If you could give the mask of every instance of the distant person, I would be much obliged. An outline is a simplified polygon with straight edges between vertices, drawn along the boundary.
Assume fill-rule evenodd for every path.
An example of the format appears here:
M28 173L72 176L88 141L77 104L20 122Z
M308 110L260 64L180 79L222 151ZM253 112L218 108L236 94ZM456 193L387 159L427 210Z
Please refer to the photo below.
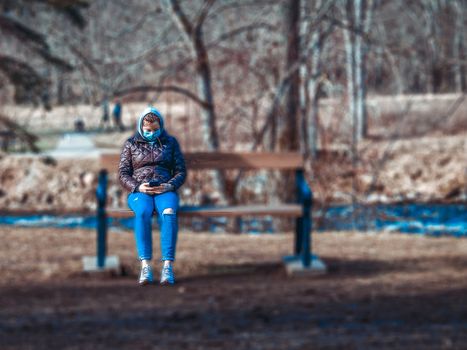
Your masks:
M47 111L51 111L52 109L50 98L50 95L48 89L44 89L41 95L41 100L43 104L45 110Z
M99 125L99 129L103 130L107 124L107 129L111 128L110 127L109 114L109 103L107 98L104 98L101 105L102 109L102 115L101 120Z
M164 129L164 121L160 112L152 107L148 107L141 114L137 122L135 134L126 140L121 151L119 167L119 180L121 184L129 193L127 197L128 206L135 214L135 220L134 235L136 243L136 250L141 263L139 282L142 286L153 282L153 275L150 263L152 256L152 227L151 223L153 210L157 212L161 230L160 234L161 260L163 264L161 272L160 284L175 284L175 279L173 269L173 262L175 261L176 245L178 233L178 218L179 196L177 191L186 179L186 171L184 158L177 140Z
M76 132L85 132L85 124L83 120L81 118L77 117L74 122L74 127Z
M121 132L125 130L125 128L123 124L122 123L121 117L122 109L122 105L120 100L116 100L116 102L113 111L114 124Z

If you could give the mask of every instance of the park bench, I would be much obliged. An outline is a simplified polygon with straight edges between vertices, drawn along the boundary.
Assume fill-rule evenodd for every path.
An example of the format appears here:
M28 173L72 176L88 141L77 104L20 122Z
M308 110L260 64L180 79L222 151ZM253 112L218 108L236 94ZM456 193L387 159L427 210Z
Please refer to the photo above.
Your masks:
M295 171L296 193L296 200L292 203L222 206L206 205L196 206L180 205L178 212L179 217L191 217L195 216L208 217L219 216L223 217L260 216L279 216L296 218L295 239L292 255L283 257L288 272L324 271L325 267L318 257L311 253L311 242L312 220L311 216L312 202L312 192L305 179L304 172L304 160L302 154L291 152L287 153L245 152L241 153L225 152L185 152L184 155L187 171L211 169L233 169L256 170L263 169ZM105 264L107 228L107 218L129 218L134 216L133 212L128 208L106 208L108 175L117 175L120 154L115 152L111 153L107 152L100 155L100 161L101 169L99 173L98 186L96 191L97 203L97 268L103 268Z

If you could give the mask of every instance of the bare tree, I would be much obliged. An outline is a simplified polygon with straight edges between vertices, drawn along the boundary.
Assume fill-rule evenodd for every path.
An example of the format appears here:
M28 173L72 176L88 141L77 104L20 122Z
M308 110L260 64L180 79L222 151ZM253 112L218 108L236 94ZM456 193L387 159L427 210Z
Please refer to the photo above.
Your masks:
M373 0L359 0L353 1L347 0L345 3L345 19L346 27L343 32L345 41L346 55L347 89L349 115L351 116L353 128L352 132L354 141L354 144L366 136L368 132L366 102L366 53L367 49L364 40L369 31L374 4Z
M76 28L82 29L86 23L81 10L89 5L86 0L59 1L43 2L38 0L34 1L14 1L0 0L0 28L2 32L2 40L0 47L2 53L0 57L0 69L16 89L15 95L17 102L35 101L42 100L43 104L48 105L48 92L50 83L46 74L40 73L40 68L49 65L63 71L71 71L74 67L67 59L56 55L49 42L50 35L40 29L46 25L31 16L31 8L41 14L50 16L55 15L60 15L66 18L68 23L73 23Z
M215 108L214 98L211 85L211 70L208 52L204 41L203 32L203 23L207 15L209 10L215 2L214 0L205 0L193 24L189 19L184 12L177 0L165 0L163 3L181 32L186 43L195 62L197 76L196 76L199 94L205 103L202 109L203 116L204 136L204 141L209 150L219 150L220 147L217 132L217 118Z
M299 124L298 126L299 114L299 100L300 78L298 69L295 69L288 78L288 88L286 100L285 116L278 119L278 148L283 151L288 150L299 150L299 143L300 139L298 136ZM299 26L300 22L300 0L288 0L285 5L287 44L286 67L296 66L299 62L300 52Z
M429 87L429 92L434 93L439 91L442 79L440 63L440 57L442 54L442 50L438 44L438 40L440 28L438 21L438 14L440 10L438 1L434 0L422 0L422 4L424 8L423 14L426 22L425 31L427 47L427 51L429 52L427 63Z
M465 49L464 45L465 35L465 24L464 26L465 18L465 5L463 8L462 4L463 2L459 0L451 0L450 4L455 15L454 35L453 44L453 67L455 86L455 90L459 92L465 91L466 87L465 66L466 66L465 59Z
M300 82L301 86L300 97L301 125L301 140L302 152L307 160L311 154L311 158L316 158L318 153L318 132L319 94L322 78L322 60L321 58L326 37L330 34L333 29L333 23L324 19L332 9L334 5L334 1L323 1L319 0L311 3L312 7L308 2L303 5L303 14L309 14L301 20L301 46L303 51L309 54L309 58L302 61L300 67Z
M217 118L213 93L212 89L211 70L208 53L203 36L203 24L215 0L205 0L194 21L190 21L177 0L163 0L162 2L166 10L170 13L173 20L178 26L189 49L196 66L196 76L198 92L203 102L201 110L204 130L203 134L204 138L204 143L210 151L220 151L220 145L217 130ZM229 201L226 191L226 177L224 171L218 170L216 173L216 183L223 202Z

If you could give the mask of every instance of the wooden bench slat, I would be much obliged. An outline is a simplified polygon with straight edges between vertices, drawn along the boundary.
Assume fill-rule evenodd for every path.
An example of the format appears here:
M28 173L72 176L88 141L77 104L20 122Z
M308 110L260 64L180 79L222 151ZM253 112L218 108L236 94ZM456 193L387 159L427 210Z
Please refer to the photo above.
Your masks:
M237 153L229 152L184 152L184 156L187 169L254 169L280 169L278 170L303 168L304 162L303 156L299 153L295 152L285 152L281 153L269 152L241 152ZM116 172L118 169L120 154L116 152L107 152L101 154L100 158L102 167L112 172Z
M275 205L248 205L216 207L206 207L184 206L180 206L177 214L181 217L188 217L197 216L208 217L221 216L230 217L252 215L268 215L275 216L298 217L302 215L302 206L299 204L279 204ZM121 218L129 218L134 216L134 213L129 209L123 209L109 208L106 210L108 217Z

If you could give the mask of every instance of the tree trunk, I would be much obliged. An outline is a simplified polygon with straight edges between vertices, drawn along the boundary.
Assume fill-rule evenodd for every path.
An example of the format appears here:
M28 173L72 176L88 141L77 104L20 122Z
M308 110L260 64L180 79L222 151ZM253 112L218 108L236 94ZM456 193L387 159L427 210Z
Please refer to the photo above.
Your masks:
M174 21L178 26L184 37L189 47L195 62L198 93L204 102L201 108L201 114L203 126L203 142L209 151L219 151L220 147L217 129L217 118L215 110L215 104L212 87L211 71L208 52L204 42L202 27L203 22L195 23L191 23L186 16L177 0L165 0L163 3L169 11ZM225 172L218 169L215 173L215 184L219 192L221 198L221 202L227 203L231 202L227 192ZM213 1L205 1L202 9L205 15Z
M310 139L309 143L312 157L316 159L318 148L318 122L319 100L319 83L321 68L321 57L322 41L318 30L312 34L311 44L313 47L311 58L311 75L307 82L311 105L310 106Z
M453 0L451 3L456 16L455 21L455 29L453 47L453 58L454 60L453 67L455 90L457 92L464 92L466 83L465 78L465 66L462 62L465 56L464 55L464 10L459 0Z
M363 40L363 36L368 33L371 19L373 5L373 1L360 0L346 1L346 23L348 28L344 30L344 36L346 51L346 64L349 114L351 118L353 126L352 130L353 134L352 137L354 144L367 136L368 132L366 102L366 85L365 81L366 75L366 45Z
M286 98L286 116L280 119L278 125L279 129L278 140L278 149L284 151L289 150L299 151L298 117L299 107L299 95L300 83L299 70L295 70L291 75L289 81L288 92ZM289 0L286 5L287 43L287 54L286 67L288 68L298 63L300 50L299 33L300 7L300 0Z
M196 55L196 65L198 88L198 92L206 103L207 104L201 108L201 113L204 129L203 135L204 139L204 143L210 151L220 151L220 147L217 129L217 119L213 94L212 91L212 83L208 53L204 45L201 27L196 32L194 40L194 48ZM215 173L215 180L222 202L230 203L230 198L227 193L226 182L226 177L225 172L221 170L217 170Z
M195 33L193 44L195 58L196 60L196 75L198 90L199 94L206 104L201 110L204 129L203 135L204 139L204 143L210 151L216 151L220 149L217 128L217 120L211 82L212 83L210 66L208 54L204 44L202 31L200 27Z
M301 20L301 52L305 51L310 53L311 60L304 60L300 65L300 101L301 149L307 161L310 158L316 158L317 152L318 122L318 80L320 71L321 39L321 24L315 24L314 29L311 29L311 20ZM315 12L320 9L323 1L319 0L313 4L313 8L308 8L307 4L303 4L303 13ZM310 30L313 30L310 38L308 38Z
M355 38L356 34L353 30L356 22L355 17L355 12L353 11L353 7L358 5L351 0L347 0L345 3L345 7L344 11L345 15L345 21L346 27L343 32L345 46L346 58L347 91L348 109L349 111L348 116L351 122L352 127L351 148L352 167L354 171L354 174L352 178L352 205L355 211L357 204L357 197L358 189L356 176L356 172L358 161L357 149L358 135L358 125L356 81L356 58L355 49L356 51Z
M277 142L278 151L300 151L299 116L299 110L300 76L299 69L295 69L289 78L286 100L285 116L277 119L278 135L278 144ZM297 65L300 57L300 34L299 30L300 12L300 0L289 0L286 4L286 9L287 49L286 70L291 67ZM283 201L288 202L294 202L296 198L295 177L293 172L284 172L283 183L277 188L281 188L280 195Z
M355 83L354 84L355 76L355 56L354 52L355 48L354 41L354 33L349 29L344 29L343 32L345 48L346 60L346 74L347 92L348 114L350 120L352 125L352 148L354 148L354 144L357 138L356 135L356 110ZM345 23L347 27L353 26L354 21L352 11L351 9L352 5L350 1L346 1L345 6Z
M354 38L355 72L354 80L355 86L355 96L356 100L355 107L356 130L355 131L357 140L360 140L367 136L367 122L365 104L365 91L364 74L365 70L364 65L364 56L362 40L363 27L362 10L364 0L354 0L354 11L355 29L359 32Z
M309 87L307 83L310 74L309 71L309 64L307 60L303 60L300 64L299 70L300 86L299 102L300 116L300 139L301 151L304 155L306 159L308 159L310 152L308 129L309 125L308 121L308 117L310 108L310 104ZM305 47L306 43L305 40L307 36L309 29L309 21L305 20L300 21L300 47ZM303 8L303 13L307 13L307 8ZM307 6L304 3L303 6Z
M438 31L439 27L436 20L437 12L437 4L432 0L424 0L423 3L425 9L424 13L426 18L426 33L428 49L428 57L427 61L428 65L427 69L428 83L428 93L435 93L439 91L441 83L441 78L439 69L439 59L441 46L437 44Z

